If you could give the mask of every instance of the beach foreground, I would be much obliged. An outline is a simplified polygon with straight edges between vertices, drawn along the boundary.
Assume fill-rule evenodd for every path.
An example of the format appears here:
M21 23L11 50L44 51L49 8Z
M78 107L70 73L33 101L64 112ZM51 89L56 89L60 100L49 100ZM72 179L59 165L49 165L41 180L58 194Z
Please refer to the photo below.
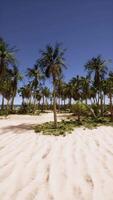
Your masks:
M65 137L45 136L37 134L31 129L32 125L43 122L52 120L53 118L52 112L48 114L44 114L40 116L9 116L8 119L0 119L0 200L113 200L113 127L101 127L92 130L80 128L76 128L72 135L71 133Z

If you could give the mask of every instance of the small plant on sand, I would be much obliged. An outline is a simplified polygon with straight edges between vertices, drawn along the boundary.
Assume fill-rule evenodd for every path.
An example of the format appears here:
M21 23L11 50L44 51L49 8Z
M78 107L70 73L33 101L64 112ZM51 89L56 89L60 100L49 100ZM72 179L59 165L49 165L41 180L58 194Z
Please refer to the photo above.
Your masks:
M108 126L113 126L113 121L112 123L108 117L99 117L95 118L93 117L89 117L82 120L82 125L85 127L90 129L95 128L99 126L103 126L101 125L105 126L103 125Z

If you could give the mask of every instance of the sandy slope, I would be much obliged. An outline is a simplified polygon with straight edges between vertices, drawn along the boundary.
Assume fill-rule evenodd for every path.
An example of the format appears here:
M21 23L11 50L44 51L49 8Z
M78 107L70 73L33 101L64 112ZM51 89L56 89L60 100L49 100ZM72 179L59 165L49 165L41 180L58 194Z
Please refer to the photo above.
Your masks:
M12 116L8 119L1 119L0 122L0 200L113 200L113 128L109 127L102 127L92 130L83 130L82 128L76 129L74 133L65 137L43 136L36 134L30 129L30 125L52 119L52 114L45 114L45 115L36 117L26 116Z

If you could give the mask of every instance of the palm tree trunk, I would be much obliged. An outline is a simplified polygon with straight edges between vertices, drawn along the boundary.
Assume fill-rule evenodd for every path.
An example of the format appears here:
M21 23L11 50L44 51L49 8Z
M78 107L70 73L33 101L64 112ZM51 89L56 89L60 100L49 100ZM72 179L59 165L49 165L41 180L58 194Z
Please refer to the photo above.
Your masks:
M64 99L64 108L65 106L65 97Z
M7 100L7 112L9 112L9 100Z
M12 98L11 105L11 109L13 112L14 106L14 97L15 99L14 95Z
M2 99L1 110L4 110L4 96L2 94Z
M25 100L23 96L22 98L22 105L26 104L25 103Z
M42 105L42 111L44 111L44 103L45 105L44 94L43 96L42 99L43 97L42 102L43 100Z
M53 88L54 86L53 93L53 105L54 119L54 125L56 129L57 127L57 120L56 107L56 91L55 82L53 82Z
M87 104L87 97L85 100L86 106Z
M72 98L70 96L69 101L69 105L71 108L72 102Z
M80 120L81 113L80 108L80 104L77 105L79 105L78 108L78 123L80 123L80 122L81 118Z
M111 118L112 123L113 121L113 108L112 99L112 95L111 91L109 95L110 101L110 108Z
M99 107L99 100L100 96L99 91L97 93L98 97L97 98L97 103Z
M103 105L103 112L105 112L105 105L106 101L105 103L106 98L105 97L105 93L103 99L104 99L103 102L104 100Z
M100 93L100 97L101 105L100 103L101 107L101 116L103 116L103 96L101 91Z
M59 114L60 112L60 108L61 100L60 96L59 96L58 109Z
M36 92L34 92L34 107L36 104Z

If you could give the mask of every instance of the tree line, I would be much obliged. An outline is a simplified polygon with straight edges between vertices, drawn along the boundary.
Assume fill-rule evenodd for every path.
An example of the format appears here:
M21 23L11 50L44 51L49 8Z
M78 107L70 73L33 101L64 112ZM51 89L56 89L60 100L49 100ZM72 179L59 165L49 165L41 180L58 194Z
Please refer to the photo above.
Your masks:
M62 109L70 111L73 109L75 109L78 117L78 121L80 121L80 117L82 113L82 103L88 108L90 113L95 117L99 116L104 117L107 112L110 116L113 122L113 71L109 71L107 61L100 56L100 55L92 58L85 63L84 68L86 72L86 75L82 76L77 75L67 82L64 81L64 71L67 67L65 64L65 51L59 43L55 44L54 46L50 44L45 47L45 49L40 51L40 57L36 61L34 66L26 69L26 76L29 80L26 84L19 88L19 82L24 78L20 72L16 60L16 56L15 47L10 47L3 38L0 38L0 94L2 98L1 111L7 110L10 113L14 111L14 100L17 94L18 93L22 98L22 102L21 109L24 113L25 107L35 113L36 109L40 108L43 112L46 109L52 109L54 114L54 124L57 128L57 110L59 113ZM46 79L51 79L53 88L53 90L46 86ZM4 98L7 102L7 105L4 105ZM106 98L108 99L107 104L106 102ZM73 106L73 104L76 108L76 110Z

